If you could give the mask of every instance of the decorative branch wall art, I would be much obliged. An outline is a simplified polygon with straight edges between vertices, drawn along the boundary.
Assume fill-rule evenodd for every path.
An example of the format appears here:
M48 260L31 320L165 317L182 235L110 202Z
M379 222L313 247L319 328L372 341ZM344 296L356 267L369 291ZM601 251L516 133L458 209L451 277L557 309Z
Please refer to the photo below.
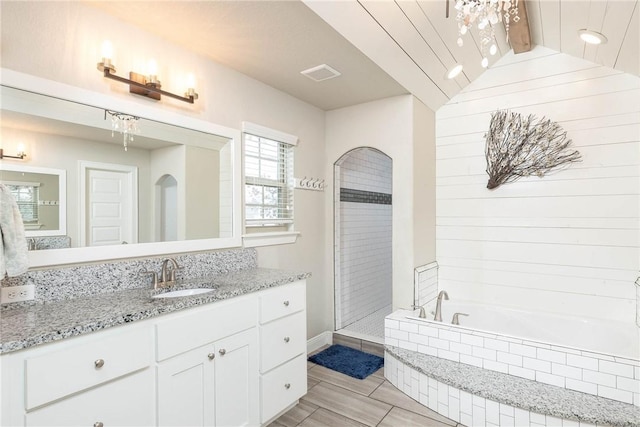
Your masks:
M486 142L485 153L489 178L487 188L492 190L504 183L512 182L522 177L537 175L542 178L547 172L563 167L573 162L580 161L581 157L579 151L568 149L572 141L566 137L566 133L560 125L545 118L539 119L532 115L526 116L506 110L499 110L492 114L489 132L485 134Z

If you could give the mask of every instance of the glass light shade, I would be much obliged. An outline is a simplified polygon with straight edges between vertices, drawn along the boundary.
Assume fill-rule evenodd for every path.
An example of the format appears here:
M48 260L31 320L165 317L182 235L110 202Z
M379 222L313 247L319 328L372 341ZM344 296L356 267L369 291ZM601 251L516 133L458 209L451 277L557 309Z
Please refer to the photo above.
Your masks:
M109 59L109 60L113 59L113 46L109 40L104 40L102 44L101 50L102 58L105 59Z
M154 59L150 59L148 62L147 67L147 74L150 76L156 76L158 72L158 69L156 61Z
M607 38L602 34L598 32L590 30L582 29L578 31L580 39L589 44L597 45L602 44L607 42Z
M452 79L459 75L461 72L463 68L464 67L460 64L456 64L455 66L451 68L447 74L447 79Z

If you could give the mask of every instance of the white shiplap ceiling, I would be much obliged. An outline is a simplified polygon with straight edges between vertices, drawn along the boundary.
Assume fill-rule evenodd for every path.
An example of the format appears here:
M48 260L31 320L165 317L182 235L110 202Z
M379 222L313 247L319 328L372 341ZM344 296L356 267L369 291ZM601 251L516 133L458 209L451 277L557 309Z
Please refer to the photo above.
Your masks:
M467 34L463 48L456 45L457 29L453 7L455 0L451 0L451 18L445 18L446 0L301 0L285 1L173 1L151 2L92 1L87 3L158 36L203 55L323 109L327 110L410 92L435 111L482 73L477 30ZM533 43L640 76L640 7L637 0L526 0ZM343 75L334 79L316 83L299 74L302 70L325 63L339 70ZM579 40L576 32L582 28L594 29L607 35L608 43L597 47L589 46ZM496 25L499 52L490 59L490 66L509 50L503 25ZM464 64L464 72L454 80L447 80L444 73L456 63Z

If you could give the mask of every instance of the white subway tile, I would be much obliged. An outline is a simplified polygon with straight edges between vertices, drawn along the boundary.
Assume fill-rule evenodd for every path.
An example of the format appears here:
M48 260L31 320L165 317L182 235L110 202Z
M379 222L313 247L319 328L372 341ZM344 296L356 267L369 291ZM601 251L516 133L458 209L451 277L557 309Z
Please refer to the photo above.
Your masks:
M525 368L533 369L533 370L542 372L551 373L551 362L540 360L534 358L530 358L524 357L522 366Z
M557 417L552 417L554 416L547 415L546 418L546 425L549 427L562 427L562 419Z
M499 403L499 408L500 414L506 415L512 417L514 416L514 407L507 404L501 403Z
M470 365L478 367L483 367L483 359L476 357L463 354L460 354L460 363L464 363Z
M491 400L486 400L485 408L486 410L486 419L487 423L491 423L499 425L500 421L499 404Z
M389 337L401 340L407 341L409 340L409 336L408 332L404 331L397 330L391 329L389 335Z
M409 336L409 341L416 343L416 344L429 345L429 337L416 333L410 333Z
M484 339L481 337L476 336L468 334L461 334L460 341L461 343L468 344L473 346L484 347Z
M636 406L640 406L640 393L633 393L634 405Z
M459 422L464 426L471 426L475 425L473 422L473 418L471 414L466 414L468 413L461 412L460 414L460 418Z
M590 394L597 395L597 385L593 383L586 382L573 379L567 377L565 386L567 389L571 389L577 391Z
M438 357L449 360L457 362L461 361L459 360L460 356L459 353L453 352L448 350L438 349Z
M588 422L580 422L579 425L581 427L597 427L596 424L586 423Z
M534 347L522 345L514 343L510 343L509 346L509 352L512 353L533 358L536 358L536 348Z
M614 357L607 355L606 355L599 353L595 353L586 351L582 351L582 355L586 357L590 357L602 360L605 360L613 362L615 361Z
M472 353L472 348L470 345L458 343L456 342L451 342L450 345L450 350L453 351L463 354L471 355Z
M385 338L385 345L393 346L394 347L398 347L399 345L399 340L394 338L391 338L387 335Z
M556 363L552 363L552 374L580 380L582 379L582 369L574 367Z
M436 388L432 388L430 387L429 389L428 404L427 406L431 409L435 411L437 411L438 405L438 393Z
M537 349L537 358L543 360L564 364L566 363L566 353L555 351L556 350Z
M634 371L633 366L604 360L599 360L599 371L605 373L621 376L629 378L634 378Z
M572 420L562 419L562 427L580 427L580 423L578 421Z
M515 408L514 411L514 422L516 426L529 426L530 421L529 416L529 411L519 408Z
M637 393L640 393L640 381L618 376L617 379L617 388L619 389Z
M460 333L458 332L454 332L446 330L441 329L439 332L439 338L442 339L453 342L460 342Z
M523 378L529 379L531 380L535 380L535 371L530 369L518 367L518 366L509 365L508 372L511 375L517 376Z
M627 391L609 387L600 385L598 385L598 396L604 397L620 401L626 403L633 404L633 393Z
M543 425L546 423L546 418L544 414L540 414L535 412L530 412L529 415L530 421L531 423L535 423Z
M596 359L586 357L572 354L567 354L567 365L597 371L598 369L598 360Z
M421 394L429 395L428 394L428 377L424 374L420 373L419 389Z
M583 372L583 381L584 381L610 387L616 387L616 378L614 375L587 370L585 369Z
M518 366L522 367L522 356L504 352L498 351L497 354L497 361L509 364L510 365Z
M514 417L506 416L508 415L501 414L500 417L500 422L499 426L502 427L515 427L514 420L515 422Z
M443 340L438 338L430 337L429 338L429 345L436 348L440 349L449 350L449 341Z
M437 354L438 349L428 346L420 345L419 343L417 352L424 354L437 357L438 353Z
M448 405L448 387L445 383L438 382L437 394L438 398L438 402L443 404Z
M635 379L640 380L640 367L634 367L634 375Z
M412 351L417 351L418 349L418 347L416 343L408 342L410 341L399 340L398 346L403 349L409 350Z
M403 322L400 322L400 330L405 331L412 333L418 333L419 329L418 325L412 322L408 322L407 321Z
M508 373L508 365L504 363L494 361L485 359L484 361L483 359L483 368L486 369L490 370L504 373Z
M397 320L389 319L390 318L385 318L385 328L394 329L399 329L399 325L401 323Z
M437 328L430 326L419 325L419 334L427 336L436 337L437 339L438 335L438 331Z
M461 412L467 414L471 415L472 414L472 410L473 404L472 394L464 391L460 391L460 408Z
M460 406L459 399L450 396L449 398L448 413L448 418L454 421L459 422L460 420Z
M484 408L486 407L486 399L480 396L474 395L472 395L472 402L474 406L476 406Z
M555 375L549 374L542 372L537 371L536 374L536 381L542 382L547 384L554 385L560 387L564 387L565 383L565 378Z
M494 350L473 346L472 351L473 356L479 357L486 360L496 360L496 351Z
M484 340L484 347L490 349L496 350L504 352L509 352L509 343L496 339L488 339L488 338Z
M447 414L448 412L448 405L444 404L445 403L438 402L438 408L437 412L441 414Z

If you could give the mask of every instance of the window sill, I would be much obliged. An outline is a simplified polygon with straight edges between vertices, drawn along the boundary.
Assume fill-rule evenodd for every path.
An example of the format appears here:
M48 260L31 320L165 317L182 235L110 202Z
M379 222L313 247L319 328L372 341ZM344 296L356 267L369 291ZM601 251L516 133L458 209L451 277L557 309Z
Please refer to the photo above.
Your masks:
M285 232L279 232L257 233L246 234L242 236L244 247L256 247L295 243L301 232L289 231Z

